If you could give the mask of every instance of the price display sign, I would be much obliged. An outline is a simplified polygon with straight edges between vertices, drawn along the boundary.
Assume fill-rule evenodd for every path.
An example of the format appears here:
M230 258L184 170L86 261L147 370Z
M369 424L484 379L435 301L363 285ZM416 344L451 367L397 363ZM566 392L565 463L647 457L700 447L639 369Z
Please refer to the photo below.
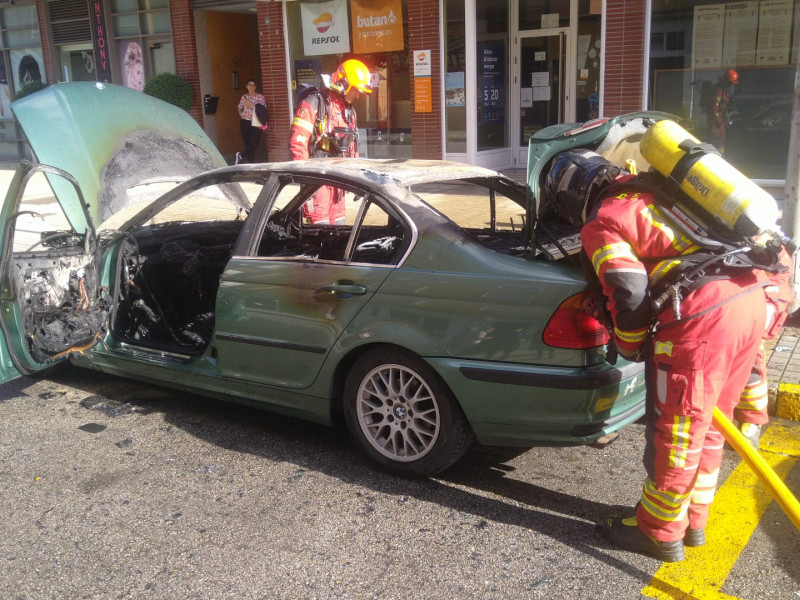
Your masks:
M503 123L505 119L506 93L506 72L507 68L505 56L505 47L502 43L492 42L484 42L479 45L479 59L482 65L482 123Z

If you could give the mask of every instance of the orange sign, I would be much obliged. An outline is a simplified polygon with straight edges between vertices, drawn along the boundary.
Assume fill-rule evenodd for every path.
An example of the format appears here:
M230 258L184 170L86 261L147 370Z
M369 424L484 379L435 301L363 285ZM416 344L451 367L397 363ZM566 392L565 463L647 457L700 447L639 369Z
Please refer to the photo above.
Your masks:
M351 0L350 6L351 12L351 26L353 49L355 54L404 50L402 0Z
M416 113L432 112L432 77L416 77L414 80L414 109Z

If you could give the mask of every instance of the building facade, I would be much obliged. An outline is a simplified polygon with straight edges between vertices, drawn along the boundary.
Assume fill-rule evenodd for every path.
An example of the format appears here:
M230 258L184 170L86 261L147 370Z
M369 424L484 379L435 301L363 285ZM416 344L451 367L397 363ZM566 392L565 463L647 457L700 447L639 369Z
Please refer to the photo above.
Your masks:
M730 70L736 71L738 83L727 88L725 156L752 178L781 178L785 174L798 45L800 4L790 0L710 2L697 0L96 0L18 0L0 3L0 155L7 158L24 156L27 149L10 111L10 100L39 86L67 80L104 80L140 89L146 79L160 72L174 72L190 82L196 94L192 114L228 158L241 148L236 108L248 78L255 78L267 100L270 123L265 142L270 160L287 159L289 127L297 91L347 58L358 57L373 71L373 94L358 100L361 155L379 158L442 158L497 168L525 167L529 135L549 125L648 109L678 114L702 140L710 134L711 98Z

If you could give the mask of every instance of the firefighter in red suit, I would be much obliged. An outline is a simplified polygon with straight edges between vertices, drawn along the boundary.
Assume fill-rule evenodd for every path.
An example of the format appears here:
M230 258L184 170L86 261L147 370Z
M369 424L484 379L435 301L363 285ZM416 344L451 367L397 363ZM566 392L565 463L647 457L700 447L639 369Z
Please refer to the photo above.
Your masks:
M758 448L763 424L769 423L768 406L768 387L766 357L764 342L775 338L780 332L787 317L787 309L792 299L790 279L793 268L792 258L786 249L782 249L779 258L780 264L786 267L785 272L770 276L770 283L765 289L767 300L766 326L765 333L748 381L740 397L734 416L742 433L754 448Z
M665 217L653 194L620 185L630 178L600 156L582 151L562 153L556 158L547 178L546 193L558 213L580 229L584 254L600 284L613 326L613 336L619 353L626 359L646 362L647 395L644 464L647 476L633 517L611 517L599 527L607 538L620 547L671 562L684 560L684 545L701 545L721 462L724 440L711 422L714 405L730 418L747 383L765 331L766 300L764 290L769 281L765 270L745 268L720 272L661 309L654 308L653 296L657 283L687 262L673 259L700 249Z
M709 137L709 141L723 154L725 150L725 142L727 127L728 113L731 103L731 96L730 89L739 84L739 75L737 71L733 70L728 70L719 80L714 86L711 101L711 106L707 108L710 132Z
M357 115L352 103L362 94L371 94L371 78L368 68L360 61L351 59L343 62L331 76L329 83L322 89L311 88L305 93L301 93L290 131L290 151L293 160L330 156L357 157ZM344 190L324 185L304 206L304 216L315 224L343 224L345 219Z

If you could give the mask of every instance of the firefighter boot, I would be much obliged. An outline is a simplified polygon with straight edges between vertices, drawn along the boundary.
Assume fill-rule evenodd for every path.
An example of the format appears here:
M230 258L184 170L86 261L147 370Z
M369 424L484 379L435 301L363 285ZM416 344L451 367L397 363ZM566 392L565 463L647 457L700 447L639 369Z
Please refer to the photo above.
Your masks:
M688 528L685 533L683 540L683 545L689 547L696 547L704 545L706 541L704 529L696 529Z
M745 422L740 424L740 430L742 434L747 440L753 448L758 449L759 446L762 427L759 425Z
M665 542L652 539L639 529L635 517L625 518L616 516L609 518L601 524L601 532L612 543L624 549L629 551L648 555L665 562L678 562L684 560L685 556L683 540Z

